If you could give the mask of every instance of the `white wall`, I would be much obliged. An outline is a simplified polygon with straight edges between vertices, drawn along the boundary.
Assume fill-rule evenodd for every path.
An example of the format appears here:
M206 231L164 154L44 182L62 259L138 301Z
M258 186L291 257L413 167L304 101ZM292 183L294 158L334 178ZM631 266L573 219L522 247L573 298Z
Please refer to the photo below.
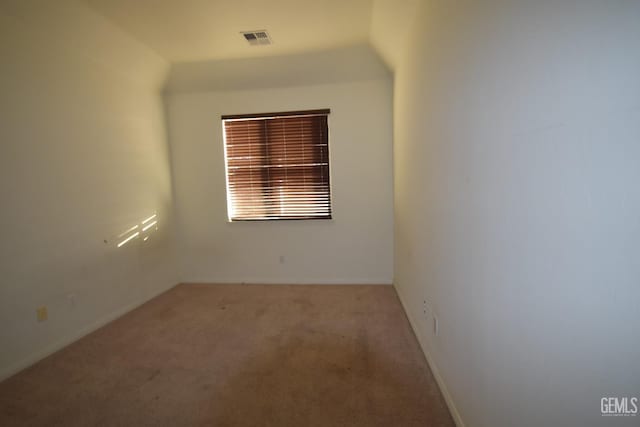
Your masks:
M392 283L393 238L391 114L392 95L391 80L387 78L368 81L263 89L174 94L167 96L177 210L180 231L179 256L183 281L197 282L312 283ZM226 114L286 111L330 107L329 128L330 165L334 220L245 222L227 223L223 142L220 116ZM284 256L285 262L280 264L280 256Z
M389 70L367 43L347 47L292 55L222 60L183 62L173 63L165 89L166 93L204 92L286 87L349 82L390 78ZM259 47L256 49L269 49L270 47Z
M173 266L170 239L171 186L161 90L168 68L166 62L79 3L59 1L2 0L0 4L0 114L2 118L0 129L0 237L0 379L12 373L161 291L177 283L177 275ZM115 236L154 211L159 213L160 229L147 243L137 242L117 250ZM36 306L48 306L49 321L36 323ZM67 297L72 294L75 298L75 307Z
M601 418L600 397L640 397L640 91L640 1L455 1L425 1L395 79L395 283L425 349L462 421L469 426L557 426L638 425L639 417ZM431 319L422 317L424 299L439 318L440 336L431 333Z

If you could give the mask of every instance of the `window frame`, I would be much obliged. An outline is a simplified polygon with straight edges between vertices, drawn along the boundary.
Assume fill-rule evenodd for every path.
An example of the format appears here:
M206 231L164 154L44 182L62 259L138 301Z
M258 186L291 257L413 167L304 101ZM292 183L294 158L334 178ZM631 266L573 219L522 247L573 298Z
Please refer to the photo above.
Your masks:
M334 217L333 184L331 151L330 112L329 108L324 109L302 110L262 113L234 114L221 115L221 128L223 140L223 144L225 175L225 197L227 212L227 223L233 223L297 221L333 221ZM225 121L230 120L264 120L291 117L318 116L323 114L326 118L327 150L327 167L328 171L327 180L329 208L328 216L320 217L278 217L232 218L232 204L230 188L228 155L227 144L227 138L225 126Z

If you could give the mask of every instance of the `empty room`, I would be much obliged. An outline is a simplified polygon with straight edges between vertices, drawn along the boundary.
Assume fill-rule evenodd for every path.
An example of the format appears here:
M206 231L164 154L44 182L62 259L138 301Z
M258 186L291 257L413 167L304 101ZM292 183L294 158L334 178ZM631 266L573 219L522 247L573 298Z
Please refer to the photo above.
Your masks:
M640 0L0 0L0 426L354 426L581 427L640 426Z

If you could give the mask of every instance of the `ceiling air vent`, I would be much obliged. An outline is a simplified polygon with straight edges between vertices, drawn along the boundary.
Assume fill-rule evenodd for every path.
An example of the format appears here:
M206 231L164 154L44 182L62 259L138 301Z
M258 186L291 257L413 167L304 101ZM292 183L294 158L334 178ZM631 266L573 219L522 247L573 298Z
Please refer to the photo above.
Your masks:
M272 44L272 40L266 30L259 30L255 31L240 32L251 46L268 45Z

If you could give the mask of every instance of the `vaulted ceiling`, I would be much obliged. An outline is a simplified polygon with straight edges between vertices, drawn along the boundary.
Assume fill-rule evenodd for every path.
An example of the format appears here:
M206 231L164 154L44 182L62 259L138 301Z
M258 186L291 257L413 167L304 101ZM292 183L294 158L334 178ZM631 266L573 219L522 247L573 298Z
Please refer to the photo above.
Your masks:
M368 39L371 16L372 0L134 0L86 0L88 4L170 61L188 61L210 59L220 59L297 53L311 49L324 49L364 42ZM273 46L265 47L250 46L239 32L267 29L274 42Z
M421 0L134 0L82 0L87 4L171 62L194 61L294 54L335 48L365 43L372 41L387 62L392 63L399 48L399 39L406 31L416 5ZM271 46L250 46L240 33L251 30L267 30L274 41Z

